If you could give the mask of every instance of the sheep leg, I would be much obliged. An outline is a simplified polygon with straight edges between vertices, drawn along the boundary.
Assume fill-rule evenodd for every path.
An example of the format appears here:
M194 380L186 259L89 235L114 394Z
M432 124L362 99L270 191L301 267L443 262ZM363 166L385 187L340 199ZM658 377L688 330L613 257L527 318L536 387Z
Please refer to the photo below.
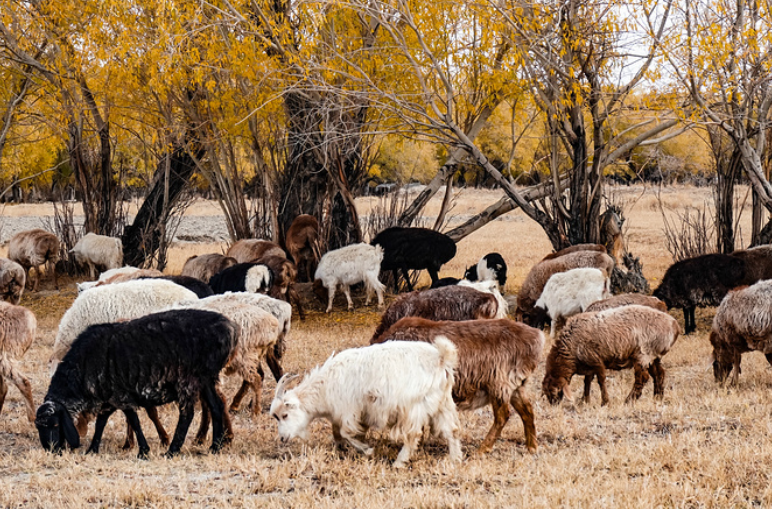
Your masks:
M649 367L649 372L653 378L654 390L654 396L660 398L664 397L664 391L665 371L661 364L661 360L658 358L656 358Z
M349 311L353 310L353 302L351 298L349 285L343 285L343 291L347 301L347 308Z
M344 441L341 435L340 428L340 424L333 422L332 425L332 429L334 441L337 448L342 450L344 446Z
M54 286L56 290L60 290L59 289L58 281L56 271L56 266L54 262L49 260L49 262L47 262L47 265L50 264L50 272L51 272L53 276Z
M597 381L601 392L601 399L602 397L601 405L604 406L609 403L609 398L606 385L606 373L605 366L600 365L596 370L595 373L597 377Z
M179 402L179 417L172 441L165 455L168 459L178 454L181 449L194 416L194 402L187 401L185 402Z
M235 413L239 410L241 403L243 399L246 395L249 389L249 383L245 380L243 380L242 385L234 396L232 401L229 407L229 412ZM260 371L262 372L262 368L260 367Z
M30 381L17 369L16 362L11 362L7 374L11 379L11 380L21 393L25 401L27 412L27 417L30 422L34 423L35 419L35 409L32 397L32 393ZM0 404L0 409L2 408L2 404Z
M393 282L395 294L399 292L399 274L397 269L392 269Z
M135 444L134 435L133 429L126 415L126 438L124 443L122 446L122 450L129 450L133 448Z
M643 388L648 381L649 375L640 363L636 362L634 369L635 377L633 387L625 401L626 403L630 403L640 398L642 394Z
M494 417L494 422L488 433L479 448L478 453L486 453L490 452L495 442L500 436L503 429L510 417L511 413L509 406L509 402L496 398L491 401Z
M203 399L201 402L201 410L202 410L200 423L199 428L194 439L194 443L198 445L203 445L205 442L209 427L210 423L210 414L208 406Z
M215 391L222 405L223 410L222 415L223 427L224 429L222 441L223 444L228 444L232 442L234 437L233 429L232 424L229 413L225 411L227 399L222 392L218 383L216 381L215 386Z
M124 412L128 421L136 435L139 446L139 452L137 457L140 459L148 459L150 448L146 439L142 431L138 415L134 409L126 409Z
M334 297L337 288L337 284L331 288L328 288L328 305L325 313L329 313L332 309Z
M279 363L279 359L280 357L277 353L276 348L266 356L266 362L273 375L275 380L278 382L284 374L283 369ZM277 347L279 346L277 342Z
M169 436L160 420L157 409L154 405L149 407L145 407L145 410L149 418L154 425L162 445L167 446L169 445Z
M89 413L80 413L76 419L75 426L81 438L85 437L88 430L88 425L90 418Z
M403 276L407 284L409 291L414 291L414 288L410 279L407 268L404 265L402 268Z
M290 284L287 291L288 302L294 301L297 307L300 320L305 320L305 314L300 297L298 293L293 284Z
M344 440L349 443L357 450L367 456L371 456L374 450L371 446L357 439L355 434L351 432L351 430L345 427L341 427L339 433L340 437Z
M37 292L38 290L40 278L40 270L39 266L35 266L34 269L35 275L35 279L32 287L32 291ZM30 271L31 275L32 271Z
M533 406L525 393L525 386L521 386L513 392L511 399L511 403L522 419L527 449L531 453L535 453L537 449L536 427L535 429Z
M212 444L209 448L212 453L218 453L225 442L224 414L226 414L223 401L220 395L216 389L213 383L204 385L202 392L202 398L203 396L202 407L204 402L208 406L211 415L213 434Z
M737 386L739 379L741 359L741 354L738 352L733 352L733 365L730 384L733 386Z
M432 283L436 283L439 279L438 276L438 269L433 267L430 267L427 269L429 273Z
M591 386L592 382L595 376L594 372L584 376L584 391L582 401L583 404L590 404Z
M250 385L253 391L254 395L252 406L252 415L257 416L261 413L261 406L262 384L263 380L262 375L258 374L252 378L249 385Z
M394 468L402 468L408 463L412 454L417 449L421 434L412 434L407 436L394 464L393 463Z
M101 413L97 416L94 434L91 442L86 454L98 454L104 429L109 418L114 411L115 410L111 409Z
M2 376L0 376L0 412L1 414L2 410L7 393L8 389L7 385L4 380Z
M691 306L689 307L685 307L683 311L684 312L685 328L685 334L689 334L692 332L696 331L695 312L695 306Z

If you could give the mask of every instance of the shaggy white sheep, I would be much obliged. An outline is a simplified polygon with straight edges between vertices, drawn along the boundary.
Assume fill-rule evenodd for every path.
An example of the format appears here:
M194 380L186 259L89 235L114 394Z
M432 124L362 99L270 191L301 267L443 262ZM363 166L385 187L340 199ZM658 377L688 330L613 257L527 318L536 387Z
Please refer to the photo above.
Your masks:
M106 270L120 268L123 261L123 249L121 239L92 233L88 233L77 242L70 252L73 256L76 263L82 266L84 265L88 267L90 279L95 279L97 267L102 267Z
M65 313L60 322L54 345L54 349L50 362L50 366L52 374L79 334L90 325L101 323L107 323L138 318L158 311L179 301L197 299L196 294L180 285L164 280L147 279L126 282L121 284L98 286L80 294Z
M369 304L373 290L377 294L378 306L383 307L383 294L384 286L378 279L382 260L384 255L382 247L378 245L374 246L363 243L351 245L328 252L321 258L314 276L314 291L321 300L323 293L322 287L327 289L328 304L326 312L331 312L334 297L338 285L341 285L347 300L349 310L353 309L353 304L350 294L350 285L362 282L366 285L366 305Z

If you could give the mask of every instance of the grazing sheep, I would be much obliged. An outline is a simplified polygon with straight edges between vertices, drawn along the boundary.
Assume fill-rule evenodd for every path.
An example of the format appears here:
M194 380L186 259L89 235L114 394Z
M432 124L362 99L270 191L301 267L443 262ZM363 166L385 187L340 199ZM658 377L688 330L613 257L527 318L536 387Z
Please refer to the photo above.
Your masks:
M554 338L556 328L567 318L583 311L591 304L599 300L609 297L609 278L604 271L594 268L578 268L554 274L550 277L534 307L532 322L533 326L540 329L550 320L550 338Z
M398 289L399 276L398 272L400 268L410 291L414 289L408 275L408 270L428 270L433 283L438 280L438 272L442 266L454 257L456 253L456 245L448 236L433 230L424 228L411 228L391 227L380 232L369 244L374 245L379 245L383 248L384 254L380 270L393 272L395 290Z
M545 256L542 261L554 259L569 254L581 251L593 251L607 254L607 249L601 244L586 243L582 244L578 244L556 251Z
M77 288L79 294L91 288L105 284L110 284L127 281L134 279L145 277L158 277L163 276L163 273L154 269L141 269L130 266L125 266L117 269L111 269L101 273L97 281L78 283Z
M730 289L747 283L746 278L746 266L745 261L735 256L722 254L708 254L683 260L675 263L668 268L659 286L653 293L654 297L663 301L668 309L675 308L683 308L686 335L696 330L695 315L695 308L705 306L718 306Z
M302 214L295 218L286 233L286 247L298 270L304 265L306 274L306 280L310 282L316 266L319 262L321 258L321 251L319 243L319 224L316 218L310 215Z
M197 278L207 284L213 275L221 271L238 263L235 258L225 256L221 254L213 253L194 256L187 259L181 271L181 275Z
M655 297L636 293L626 293L624 294L616 295L590 304L584 311L587 312L594 312L629 305L641 305L650 307L663 312L667 312L667 306L661 301Z
M155 312L178 301L197 299L196 293L167 280L146 279L126 282L121 284L98 286L80 294L65 313L60 321L51 358L51 368L52 374L57 363L62 360L78 335L90 325L137 318Z
M498 281L492 280L486 280L475 282L471 282L466 279L459 281L458 285L460 286L472 288L478 291L492 294L496 299L498 305L496 314L494 318L508 318L509 305L502 295L499 291Z
M448 441L450 460L461 461L462 452L456 433L459 426L457 413L451 394L454 381L454 371L458 363L458 356L455 344L440 335L431 344L397 341L346 350L330 357L322 366L314 369L295 388L285 392L286 376L279 382L270 412L278 422L279 435L283 441L298 437L306 439L310 422L320 416L331 420L335 444L342 446L344 440L369 457L374 449L360 439L369 429L388 430L392 440L401 441L403 446L394 464L396 468L405 466L418 445L426 426Z
M323 302L326 295L328 304L325 312L329 313L332 309L333 301L338 285L342 286L343 292L347 300L349 310L353 310L353 304L350 294L350 286L360 282L365 283L366 293L366 299L365 306L369 304L373 291L377 294L379 309L383 304L383 285L378 278L382 261L384 257L383 249L379 245L374 246L363 243L350 245L336 250L327 252L321 259L315 272L313 289L319 300Z
M123 262L123 249L121 239L92 233L88 233L81 238L69 252L77 264L88 268L90 278L94 280L97 276L96 270L98 266L104 270L115 269L120 268Z
M54 285L58 290L58 284L55 266L60 256L60 248L59 239L53 234L41 229L35 229L15 234L9 241L8 258L16 262L24 268L26 274L30 268L35 268L35 278L32 289L37 292L41 276L40 265L49 265L47 271L53 275Z
M291 261L285 257L269 255L258 259L255 263L265 264L271 271L272 275L272 283L268 294L272 297L278 299L282 299L288 302L294 301L297 307L299 316L301 320L305 320L305 315L301 299L295 288L295 283L298 271L296 265Z
M526 277L517 298L517 307L516 318L528 324L533 324L532 315L534 306L549 278L554 274L576 268L595 268L603 270L610 276L614 266L614 260L605 253L584 250L572 252L555 258L548 258L534 265Z
M196 278L185 276L171 276L166 275L157 277L153 276L137 278L133 279L148 280L146 279L166 280L181 286L193 292L200 299L214 295L213 291L209 285Z
M772 279L772 246L768 245L763 245L743 250L737 250L730 254L733 256L742 259L746 265L746 271L743 283L749 285L762 280Z
M731 372L731 384L736 386L740 372L741 355L745 352L757 350L764 353L768 361L772 364L772 281L761 281L753 285L730 291L721 303L714 318L710 338L713 349L713 364L714 376L717 382L724 383Z
M493 407L494 423L480 447L480 452L489 452L500 435L510 416L510 402L523 420L527 449L532 453L536 452L537 444L532 405L526 393L526 382L541 360L545 339L541 331L509 319L435 322L421 318L407 317L398 321L380 338L379 342L393 340L430 342L439 335L445 336L455 344L458 350L459 362L455 375L453 397L459 411L474 410L489 404Z
M372 343L377 343L382 335L401 318L409 316L419 317L437 321L444 320L460 321L496 318L499 311L499 305L494 295L490 293L484 293L473 288L462 286L449 286L407 293L398 297L384 312L371 340Z
M6 377L18 388L25 400L27 408L27 415L30 422L34 422L35 414L30 381L19 370L19 361L31 345L36 335L37 323L35 316L29 309L0 301L0 413L2 410L8 389L5 381Z
M268 293L273 283L273 274L271 270L267 265L260 263L239 263L216 274L211 278L209 283L212 289L215 294L221 294L229 291L234 292Z
M661 398L664 394L665 371L661 364L661 359L672 347L678 337L680 328L676 320L667 314L645 306L630 305L597 312L583 313L570 318L548 355L543 383L543 391L550 403L557 404L565 394L570 400L569 385L574 374L585 375L583 401L588 404L590 396L590 387L593 377L597 375L602 397L602 406L609 402L606 386L606 369L619 370L633 368L635 372L635 383L625 402L639 399L651 373L654 383L654 395Z
M3 298L14 304L19 304L24 291L26 282L26 272L22 266L12 260L5 258L0 258L0 293Z
M176 401L179 408L179 417L176 430L166 455L173 456L180 451L194 415L195 403L202 396L212 415L214 433L211 450L217 453L224 439L223 404L215 389L219 374L231 355L236 342L237 326L220 314L207 311L185 309L157 313L127 322L93 325L80 334L54 374L43 404L38 408L36 422L42 447L55 452L61 450L65 440L72 449L79 447L80 439L72 418L81 413L97 414L96 428L88 453L98 453L104 428L110 415L116 410L123 410L137 436L140 449L139 458L146 458L150 449L141 429L136 411L138 407L157 406Z
M249 263L254 262L260 258L271 255L276 256L286 257L285 251L277 244L270 241L257 239L244 239L238 241L231 246L225 256L234 258L239 263Z
M463 278L470 281L479 281L494 280L498 282L500 288L503 289L505 285L507 277L507 265L503 258L499 253L494 252L483 256L477 264L467 269Z

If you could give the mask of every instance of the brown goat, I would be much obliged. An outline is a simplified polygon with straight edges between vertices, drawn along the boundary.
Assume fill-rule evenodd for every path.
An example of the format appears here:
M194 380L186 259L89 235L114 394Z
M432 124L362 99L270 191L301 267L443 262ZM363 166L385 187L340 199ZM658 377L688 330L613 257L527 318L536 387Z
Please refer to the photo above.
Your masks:
M18 263L6 258L0 258L0 295L13 304L19 304L24 291L26 280L26 271Z
M586 244L577 244L549 254L544 257L542 261L554 259L572 253L580 251L592 251L604 253L608 253L606 249L602 244L584 243Z
M295 218L286 233L286 244L287 250L299 270L304 266L306 274L307 281L313 281L313 273L321 258L321 252L319 242L319 224L316 218L307 214L302 214Z
M27 408L27 416L30 422L35 422L35 410L32 398L31 383L18 369L18 362L31 345L36 335L37 322L34 314L29 310L21 306L0 302L0 413L2 410L7 392L7 386L4 379L9 378L23 395Z
M546 259L533 266L522 285L517 297L517 308L515 316L519 320L530 325L535 304L539 298L547 281L554 274L576 268L597 268L603 270L610 276L614 266L614 260L607 254L591 250L580 250L582 251L571 252L555 258Z
M479 448L480 453L489 452L500 435L510 416L510 402L521 417L524 428L527 450L532 453L536 453L537 443L532 405L525 391L528 379L540 362L545 340L543 332L521 323L507 319L459 321L434 321L413 317L407 317L400 320L376 341L370 343L392 340L432 342L439 335L445 336L457 346L459 359L453 390L453 398L459 411L472 410L491 404L495 421Z
M209 254L195 255L187 259L181 271L181 276L187 276L196 278L208 284L210 278L215 274L238 263L235 258L225 256L218 253L211 253Z
M379 342L380 337L393 325L402 318L410 316L424 318L437 321L442 320L460 321L464 320L495 319L498 309L498 303L496 297L492 294L482 292L466 286L447 286L438 288L412 292L399 296L384 312L372 338L371 343Z
M37 292L41 276L40 265L49 265L48 271L52 273L55 287L58 290L58 282L56 272L56 265L60 256L60 246L59 239L53 234L41 229L35 229L18 233L9 240L8 257L23 267L26 273L31 268L35 268L35 278L32 289Z
M286 257L285 251L277 244L270 241L257 239L242 239L233 244L226 253L226 256L234 258L239 263L251 263L265 256L275 256Z
M640 305L650 307L659 311L667 312L667 307L665 303L655 297L637 293L626 293L613 296L590 304L585 310L585 312L594 312L629 305Z
M630 305L597 312L583 313L570 318L548 355L543 383L543 391L549 402L556 405L565 393L570 399L569 386L574 374L585 375L583 402L589 402L592 378L597 375L602 397L602 406L609 402L606 386L606 369L619 370L633 368L635 372L635 383L625 402L630 402L640 397L650 374L654 380L654 395L661 398L664 394L665 371L661 364L661 359L672 347L681 331L676 319L665 313L645 306Z
M256 262L266 265L271 270L273 277L273 281L268 294L271 297L284 300L289 303L295 302L301 320L305 320L305 315L300 297L294 285L295 284L298 272L295 264L287 258L273 255L260 257Z

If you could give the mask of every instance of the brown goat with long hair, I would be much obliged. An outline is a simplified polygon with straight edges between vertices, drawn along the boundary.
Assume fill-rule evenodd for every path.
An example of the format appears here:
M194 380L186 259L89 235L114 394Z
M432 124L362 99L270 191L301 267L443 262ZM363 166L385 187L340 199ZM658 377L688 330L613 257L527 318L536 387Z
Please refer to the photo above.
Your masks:
M594 312L629 305L640 305L649 307L663 312L667 312L667 307L665 303L655 297L637 293L627 293L617 295L601 300L595 302L589 305L584 312Z
M58 289L58 282L56 272L56 264L60 257L60 241L54 234L41 229L34 229L18 233L9 239L8 258L16 262L23 267L26 273L31 268L35 268L35 278L32 289L37 292L41 276L40 265L48 265L48 271L53 275L55 288ZM29 284L31 278L27 278Z
M680 333L680 327L675 319L663 312L641 305L630 305L597 312L583 313L570 318L548 355L543 383L543 391L550 403L557 404L565 394L569 396L569 385L574 374L585 375L584 402L589 402L592 378L597 375L602 397L602 406L609 402L606 386L606 369L619 370L633 368L635 372L635 383L625 402L630 402L640 397L650 373L654 380L654 395L661 398L664 394L665 371L661 364L661 359L672 347Z
M298 272L297 267L292 261L284 257L269 255L260 258L255 262L266 265L271 271L273 275L273 281L268 294L272 298L284 300L289 303L295 302L297 306L299 316L301 320L305 320L305 315L300 297L294 285L296 281Z
M515 314L516 318L530 325L535 304L539 298L547 281L554 274L576 268L597 268L605 271L607 276L610 276L614 267L614 260L604 252L582 250L562 255L556 258L549 258L542 261L533 266L522 285L517 297L517 309Z
M21 265L7 258L0 258L0 296L13 304L19 304L26 285L26 271Z
M453 398L459 410L473 410L489 404L493 409L494 423L479 448L479 452L489 452L510 418L510 402L523 420L527 450L532 453L536 452L537 446L533 409L525 390L528 379L540 362L545 340L543 332L521 323L507 319L459 321L434 321L413 317L407 317L400 320L386 331L378 340L372 340L371 344L390 340L431 342L439 335L447 337L457 346L459 359L453 390Z
M448 286L437 288L412 292L399 296L384 312L370 343L380 342L379 338L393 325L402 318L410 316L425 318L431 320L450 320L454 321L488 319L494 319L498 311L498 303L496 297L492 294L482 292L466 286Z
M285 244L290 256L294 261L298 269L298 271L303 264L308 282L314 281L312 277L317 265L321 258L321 251L319 243L319 223L315 217L307 214L302 214L295 218L286 233L286 239Z
M277 244L271 241L256 239L243 239L234 243L227 251L226 256L236 259L238 263L251 263L265 256L275 256L286 257L285 251Z
M209 254L195 255L187 259L181 271L181 276L187 276L196 278L208 284L211 277L221 271L238 263L236 259L232 257L228 257L218 253L211 253Z

